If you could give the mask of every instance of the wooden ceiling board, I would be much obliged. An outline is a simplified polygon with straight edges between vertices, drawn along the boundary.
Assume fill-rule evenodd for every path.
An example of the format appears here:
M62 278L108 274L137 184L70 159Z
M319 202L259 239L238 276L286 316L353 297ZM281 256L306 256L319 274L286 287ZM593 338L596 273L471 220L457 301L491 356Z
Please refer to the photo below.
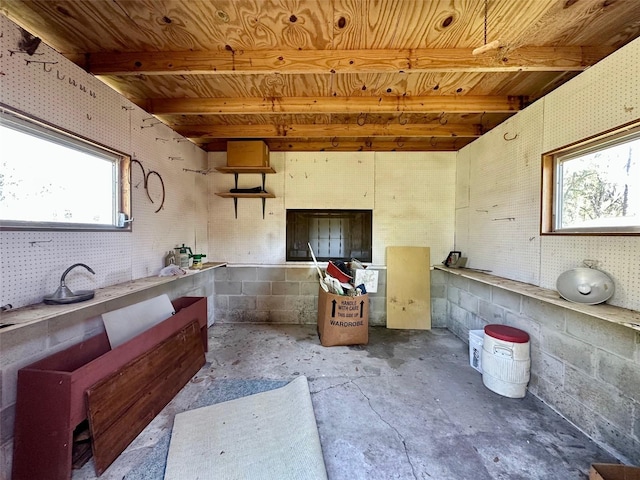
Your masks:
M216 149L226 141L211 134L237 136L237 128L267 135L296 135L301 138L269 138L274 148L286 151L320 149L341 150L457 150L474 138L460 135L488 131L530 103L555 89L588 67L640 35L640 11L637 0L488 0L486 24L483 0L107 0L2 0L2 13L143 108L182 132L197 126L205 137L191 139L195 144ZM487 41L500 40L500 47L477 56L471 51L485 43L485 23ZM336 147L335 136L356 134L358 125L364 134L358 137L341 137ZM454 140L436 135L459 135ZM423 135L434 131L433 139Z
M519 35L508 41L510 46L514 48L523 45L582 45L612 45L618 47L622 46L638 36L640 27L639 11L640 7L637 0L582 0L578 1L556 0L548 12L536 22L532 22L529 26L521 31ZM626 29L620 26L627 25Z

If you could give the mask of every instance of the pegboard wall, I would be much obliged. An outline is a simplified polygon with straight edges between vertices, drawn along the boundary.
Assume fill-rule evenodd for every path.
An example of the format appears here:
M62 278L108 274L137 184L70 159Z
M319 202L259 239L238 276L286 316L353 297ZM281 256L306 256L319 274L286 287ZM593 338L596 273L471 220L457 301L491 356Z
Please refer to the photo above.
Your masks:
M430 246L434 259L444 258L453 245L453 228L455 165L455 153L449 152L434 153L402 152L375 153L367 152L301 152L293 153L271 152L270 161L277 173L266 176L266 190L276 195L276 199L266 199L265 220L262 216L260 201L256 199L238 199L238 219L234 218L233 200L211 194L210 199L210 230L209 244L215 256L231 263L254 264L285 264L286 208L300 208L373 209L373 265L384 265L386 245L411 245ZM226 192L234 186L233 176L215 172L210 177L210 192ZM261 181L259 175L239 175L239 187L253 187ZM226 165L226 154L211 152L209 156L210 168Z
M285 191L285 209L311 209L315 208L334 209L346 208L353 209L373 209L374 203L374 152L295 152L286 154L285 166L286 170Z
M539 236L541 155L549 150L581 140L586 137L615 127L637 118L640 111L640 77L628 73L636 70L640 60L640 40L636 40L603 60L464 148L458 153L459 175L457 182L456 223L456 247L469 257L468 267L489 269L496 275L553 289L558 275L569 268L581 266L584 259L597 260L599 267L611 275L616 284L616 293L608 303L640 311L640 290L638 283L640 276L640 237L572 236ZM468 178L462 173L468 169ZM468 184L468 207L466 192Z
M265 216L263 220L261 199L243 198L237 200L237 218L235 218L233 199L218 197L214 192L227 192L235 186L234 175L217 172L214 168L226 165L226 153L212 152L209 155L209 165L212 172L209 176L209 210L211 214L209 220L209 242L213 260L245 264L278 265L285 263L285 237L286 221L284 205L284 152L270 152L270 164L277 173L265 175L265 189L276 196L265 201ZM248 188L262 186L261 174L243 174L238 176L238 188Z
M468 257L468 267L489 270L496 275L529 283L538 283L540 246L538 218L539 207L540 159L543 102L538 102L491 131L459 153L458 160L460 171L457 179L456 236L456 248Z
M556 149L638 119L640 115L640 95L638 74L640 62L640 41L636 40L618 50L545 97L544 134L544 152Z
M452 152L377 152L375 156L375 204L373 234L373 261L377 264L386 264L385 252L387 246L430 246L431 264L440 263L452 249L454 238L454 219L456 163L456 154Z
M208 254L207 210L207 182L202 174L185 170L206 171L206 153L168 128L100 81L82 70L45 44L40 44L33 56L20 50L21 29L5 17L0 15L0 102L42 120L126 154L141 162L146 173L151 170L159 173L164 183L165 203L159 211L163 189L156 175L150 176L148 197L142 179L142 171L137 164L132 164L132 215L134 219L132 232L0 232L0 305L11 303L14 308L42 301L43 296L56 290L63 270L75 263L85 263L95 271L95 276L81 268L73 270L66 278L71 289L94 289L157 274L162 266L165 253L183 242L198 249L193 252Z

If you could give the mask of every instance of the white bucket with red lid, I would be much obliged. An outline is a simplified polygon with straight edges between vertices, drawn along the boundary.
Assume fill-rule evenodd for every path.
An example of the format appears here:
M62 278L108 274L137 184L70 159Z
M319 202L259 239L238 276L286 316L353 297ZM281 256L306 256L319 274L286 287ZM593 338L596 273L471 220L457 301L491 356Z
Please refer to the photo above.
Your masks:
M492 324L484 327L484 334L482 356L482 364L483 382L486 387L498 394L512 398L521 398L525 396L526 388L530 378L530 338L526 332L506 325Z

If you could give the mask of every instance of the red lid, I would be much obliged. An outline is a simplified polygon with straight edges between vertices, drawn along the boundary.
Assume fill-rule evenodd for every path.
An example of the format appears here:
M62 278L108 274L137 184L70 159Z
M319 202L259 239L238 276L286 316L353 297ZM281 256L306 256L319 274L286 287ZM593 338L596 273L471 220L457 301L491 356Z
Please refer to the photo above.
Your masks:
M514 343L525 343L529 341L529 335L525 332L519 329L504 325L496 324L485 325L484 330L485 334L497 339Z

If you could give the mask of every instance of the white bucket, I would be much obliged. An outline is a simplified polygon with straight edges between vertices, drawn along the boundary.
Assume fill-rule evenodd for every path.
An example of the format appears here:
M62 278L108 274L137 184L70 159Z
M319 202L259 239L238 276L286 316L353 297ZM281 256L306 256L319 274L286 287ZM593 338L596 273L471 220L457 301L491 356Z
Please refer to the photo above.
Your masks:
M469 356L470 366L482 374L482 352L483 344L484 330L469 330Z
M483 382L486 387L498 394L512 398L523 398L526 392L526 388L530 378L530 346L528 334L520 330L502 325L488 325L484 331L484 337L481 362L483 374Z

